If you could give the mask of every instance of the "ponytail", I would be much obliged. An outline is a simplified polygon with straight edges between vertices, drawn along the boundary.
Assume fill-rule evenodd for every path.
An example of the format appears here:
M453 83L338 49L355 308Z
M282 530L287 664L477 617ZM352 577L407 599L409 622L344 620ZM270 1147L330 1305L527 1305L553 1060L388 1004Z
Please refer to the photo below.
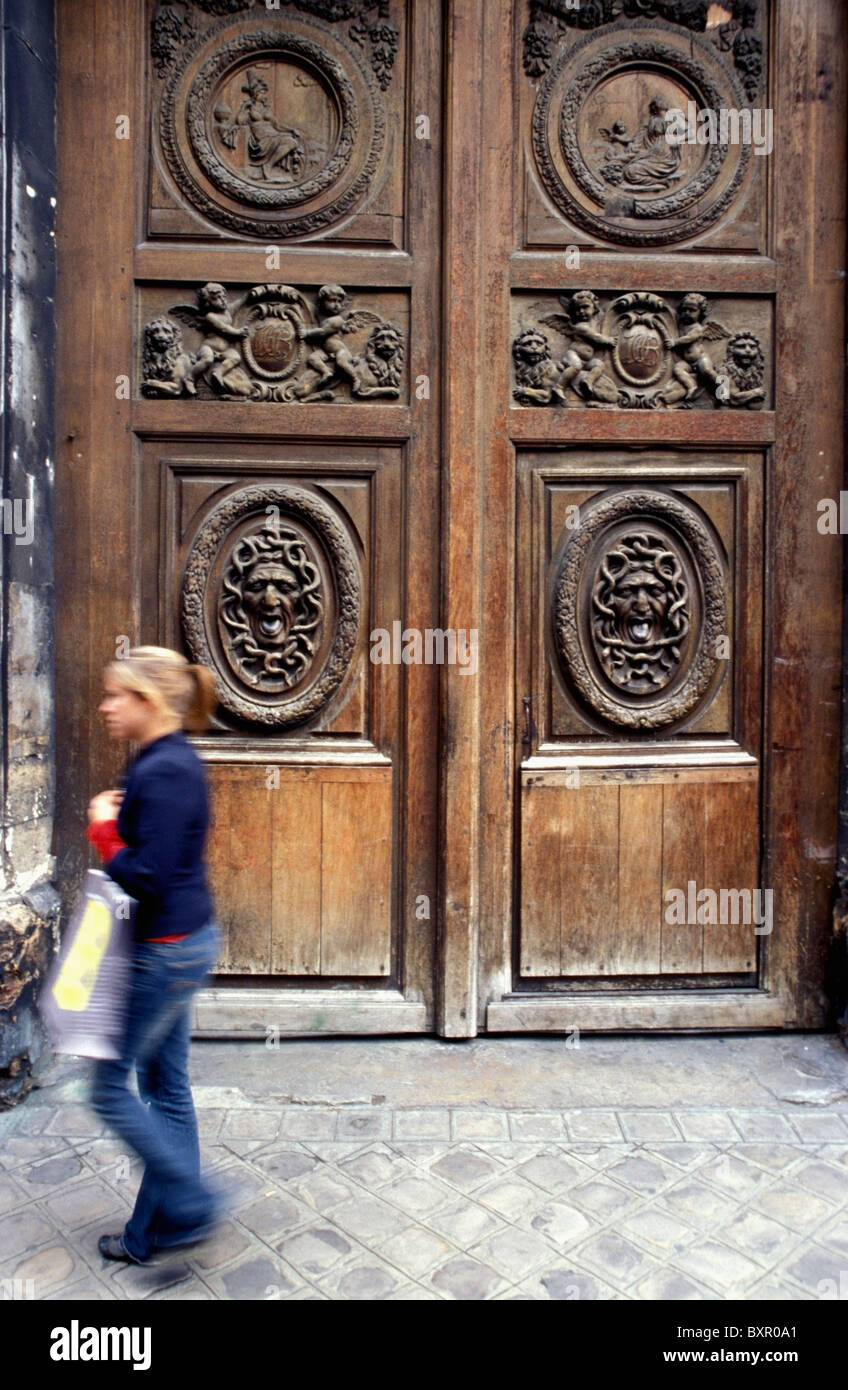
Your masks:
M193 692L187 709L183 718L183 728L187 733L203 733L208 727L211 716L218 703L218 693L214 674L209 667L202 665L189 665L188 670L193 679Z

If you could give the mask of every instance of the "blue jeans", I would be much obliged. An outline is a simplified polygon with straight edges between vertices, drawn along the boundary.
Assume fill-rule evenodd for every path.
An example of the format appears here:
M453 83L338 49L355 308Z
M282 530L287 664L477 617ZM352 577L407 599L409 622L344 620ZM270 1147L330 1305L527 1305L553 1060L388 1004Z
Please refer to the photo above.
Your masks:
M131 962L125 1025L120 1058L95 1063L91 1100L96 1113L107 1122L146 1164L134 1211L122 1235L129 1254L143 1260L156 1248L179 1244L213 1220L218 1211L218 1193L201 1177L198 1132L188 1073L191 1000L211 971L220 953L220 935L216 923L212 922L178 942L136 944ZM130 1088L130 1073L137 1070L140 1100Z

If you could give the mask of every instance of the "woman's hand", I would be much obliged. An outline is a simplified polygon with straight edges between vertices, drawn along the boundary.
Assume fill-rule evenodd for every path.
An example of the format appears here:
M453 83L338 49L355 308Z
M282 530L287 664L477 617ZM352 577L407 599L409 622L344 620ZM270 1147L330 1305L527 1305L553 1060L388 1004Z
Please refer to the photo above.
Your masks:
M89 822L105 821L114 819L117 817L124 794L121 789L112 789L98 794L91 799L87 809L87 813Z

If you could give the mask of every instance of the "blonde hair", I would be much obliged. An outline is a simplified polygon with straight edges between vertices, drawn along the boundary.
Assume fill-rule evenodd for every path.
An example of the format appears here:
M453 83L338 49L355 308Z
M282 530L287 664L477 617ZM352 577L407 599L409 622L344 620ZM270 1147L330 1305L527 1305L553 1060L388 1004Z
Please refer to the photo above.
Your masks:
M208 727L211 715L219 700L214 673L204 665L192 665L178 652L162 647L144 646L131 649L126 657L111 662L106 669L107 674L125 688L146 698L165 715L178 720L185 732L200 733Z

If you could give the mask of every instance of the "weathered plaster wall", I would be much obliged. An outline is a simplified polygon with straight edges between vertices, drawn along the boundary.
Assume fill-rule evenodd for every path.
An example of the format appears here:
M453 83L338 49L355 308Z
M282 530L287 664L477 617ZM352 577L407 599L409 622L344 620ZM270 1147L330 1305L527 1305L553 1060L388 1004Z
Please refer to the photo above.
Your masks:
M55 771L53 716L53 424L56 166L55 149L56 63L53 0L0 0L2 23L2 288L2 404L3 410L0 653L0 712L2 716L2 854L0 858L0 1108L22 1098L49 1053L34 1000L57 936L59 900L52 883L54 864L51 852Z

